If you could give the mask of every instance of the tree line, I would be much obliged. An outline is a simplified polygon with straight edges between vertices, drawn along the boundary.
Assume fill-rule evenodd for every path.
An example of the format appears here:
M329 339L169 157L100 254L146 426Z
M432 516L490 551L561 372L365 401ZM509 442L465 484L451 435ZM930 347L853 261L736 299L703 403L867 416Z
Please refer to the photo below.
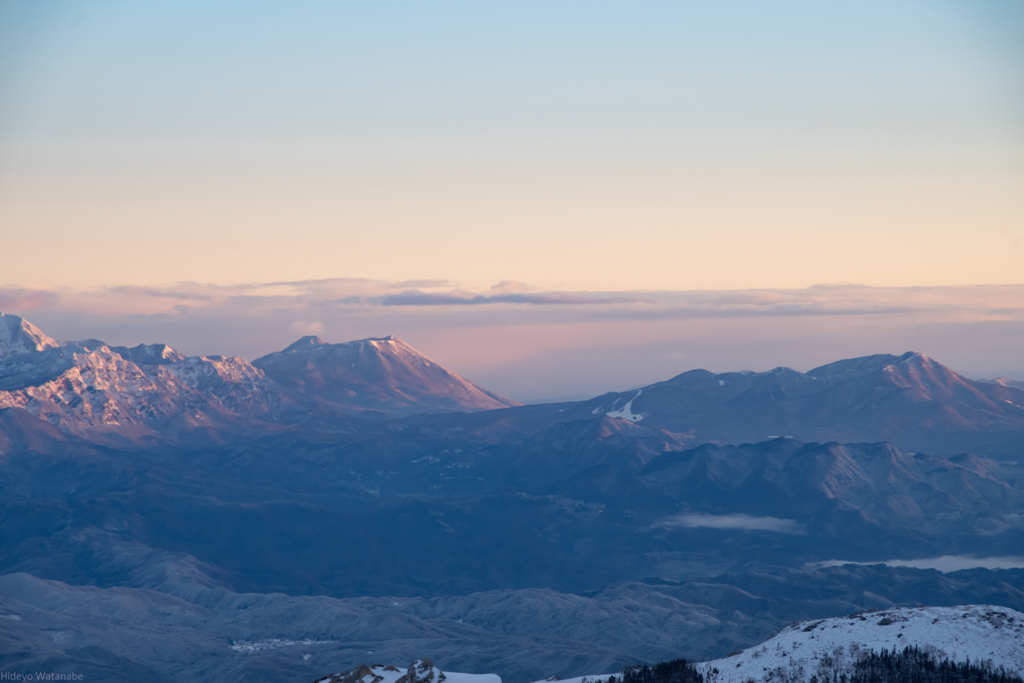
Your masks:
M775 683L843 683L1024 683L1020 675L995 667L988 661L982 662L938 660L933 654L917 646L910 646L901 650L862 653L850 670L836 663L819 667L818 672L804 680L803 671L770 671L763 680ZM618 676L611 676L606 683L705 683L705 678L697 668L682 658L652 665L639 665L628 667ZM719 672L715 668L709 673L708 683L715 683ZM765 683L752 678L744 683Z

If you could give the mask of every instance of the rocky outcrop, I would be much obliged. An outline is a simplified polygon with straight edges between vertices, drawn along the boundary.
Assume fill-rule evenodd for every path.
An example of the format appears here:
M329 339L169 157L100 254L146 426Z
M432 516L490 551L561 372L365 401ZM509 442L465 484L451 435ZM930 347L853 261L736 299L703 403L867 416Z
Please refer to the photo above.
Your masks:
M372 665L362 664L344 672L333 674L317 679L315 683L442 683L447 680L446 674L436 667L430 658L421 658L410 664L407 670L403 672L395 666L387 665Z
M316 683L393 683L400 677L405 677L397 667L390 665L374 665L360 664L352 669L317 679Z
M13 326L8 315L0 321L3 332L0 347L0 408L20 408L66 432L86 436L116 432L125 437L155 432L174 420L191 426L208 425L223 419L268 417L280 406L283 392L245 359L216 356L186 357L164 345L115 350L95 339L58 346L25 321Z
M433 665L432 659L426 658L421 658L412 663L409 667L406 674L398 679L397 683L441 683L447 679L446 675Z

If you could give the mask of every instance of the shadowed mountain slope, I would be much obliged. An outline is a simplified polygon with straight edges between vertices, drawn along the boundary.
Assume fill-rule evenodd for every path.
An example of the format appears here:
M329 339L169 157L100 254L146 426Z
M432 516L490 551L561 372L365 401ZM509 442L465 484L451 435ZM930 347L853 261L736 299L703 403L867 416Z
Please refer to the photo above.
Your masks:
M970 380L922 354L910 352L900 356L878 355L839 361L803 373L784 367L761 373L745 372L717 373L694 369L671 379L631 391L612 393L574 404L552 404L550 411L570 420L595 415L618 417L651 427L690 435L698 440L733 443L756 442L776 436L792 436L803 441L833 442L888 441L903 449L951 454L989 445L994 450L1005 450L1011 442L1024 441L1024 392L1009 386Z

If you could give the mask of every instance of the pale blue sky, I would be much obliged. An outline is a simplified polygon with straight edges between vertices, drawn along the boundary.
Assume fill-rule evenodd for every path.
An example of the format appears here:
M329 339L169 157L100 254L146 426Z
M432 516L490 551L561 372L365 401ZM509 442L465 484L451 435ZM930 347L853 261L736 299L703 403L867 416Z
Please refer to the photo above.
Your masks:
M1020 289L972 286L1024 284L1024 3L1014 0L815 2L280 2L0 2L0 309L23 314L63 338L100 337L112 343L170 342L190 353L260 355L311 331L335 341L397 333L438 360L496 390L525 400L635 386L694 367L767 369L781 363L804 369L844 356L917 350L976 375L1018 372L1024 325ZM393 306L410 290L456 304ZM813 287L825 283L871 285L871 289Z
M477 290L507 278L554 289L711 288L798 286L835 281L896 285L1019 282L1024 229L1024 5L1015 1L630 3L614 2L419 3L317 2L4 2L0 11L0 222L7 251L17 255L4 284L81 287L197 281L220 283L338 277L446 279ZM165 259L143 261L158 248Z

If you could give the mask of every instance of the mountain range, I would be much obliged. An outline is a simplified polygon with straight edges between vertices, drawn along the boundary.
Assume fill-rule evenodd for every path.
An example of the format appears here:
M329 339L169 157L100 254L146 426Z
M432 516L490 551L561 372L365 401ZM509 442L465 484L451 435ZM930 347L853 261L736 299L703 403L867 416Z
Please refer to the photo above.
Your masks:
M254 361L213 355L187 357L167 345L111 346L99 340L58 342L18 316L0 316L0 618L0 654L0 672L8 661L89 661L93 672L132 671L145 680L286 680L307 653L323 672L349 669L378 648L397 662L432 653L457 670L492 670L520 681L687 655L714 658L761 641L789 622L896 605L990 602L1019 610L1024 605L1024 516L1024 392L1005 384L970 380L920 354L879 355L841 361L803 373L788 369L717 374L697 369L656 384L576 402L520 405L437 365L393 336L332 345L312 336ZM946 556L986 558L1009 569L949 573L883 566ZM142 634L136 647L105 625L113 619ZM416 615L393 612L415 603Z
M397 338L369 339L341 344L327 344L315 337L305 337L282 351L250 362L242 358L215 355L187 357L163 343L133 347L109 346L98 340L58 343L18 316L0 314L0 408L21 408L71 434L108 441L165 439L186 429L273 430L273 426L339 418L352 413L380 417L447 411L476 411L512 406L518 403L485 390L434 363Z
M21 408L69 433L89 439L166 439L188 430L273 433L287 427L330 432L364 429L367 422L449 412L453 417L434 424L483 432L533 435L557 424L606 417L631 422L675 442L688 444L757 442L785 435L806 442L889 442L904 450L950 455L967 451L998 456L1014 453L1024 436L1024 392L1007 383L970 380L920 353L869 356L835 362L803 373L784 367L765 372L714 373L696 369L652 385L576 402L525 406L480 387L437 364L394 336L329 345L316 337L304 337L283 350L249 362L239 357L185 356L166 345L110 346L96 340L60 344L18 316L0 314L0 408Z

